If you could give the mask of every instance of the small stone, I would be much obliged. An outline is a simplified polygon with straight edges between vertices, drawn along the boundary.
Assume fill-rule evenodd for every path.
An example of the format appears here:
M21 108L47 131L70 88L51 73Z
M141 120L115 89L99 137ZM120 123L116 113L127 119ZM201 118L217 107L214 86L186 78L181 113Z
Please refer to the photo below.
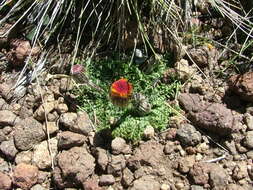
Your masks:
M217 189L224 189L225 187L228 183L228 176L223 168L219 167L217 167L213 169L210 172L210 184L212 188Z
M128 146L126 142L123 138L117 137L116 138L112 140L111 146L112 150L112 153L118 155L116 154L124 153L122 154L127 154L131 152L131 150L129 144Z
M170 188L171 190L170 185L166 184L162 184L160 188L160 190L170 190Z
M55 102L45 102L44 104L40 105L38 109L36 110L34 114L34 118L35 118L40 121L44 121L45 120L45 116L49 115L47 114L54 110L55 104Z
M2 142L7 140L7 138L4 133L3 130L0 130L0 143L2 143Z
M123 171L122 179L121 179L122 181L121 182L123 186L128 187L131 185L134 179L133 173L127 168L126 167Z
M63 149L68 149L75 146L79 146L83 145L86 139L87 138L83 135L75 133L69 131L65 131L61 133L58 136L58 148Z
M175 63L176 72L179 78L183 80L184 81L188 80L193 75L195 71L195 69L194 69L190 66L189 65L188 61L184 59L181 59L181 60Z
M152 139L154 137L155 133L154 128L152 126L148 125L144 130L143 134L144 136L144 138L148 139Z
M56 110L58 114L62 114L68 112L68 108L67 104L61 103L62 104L58 104L55 109L56 109Z
M201 162L198 162L197 164L196 162L190 170L189 174L195 184L199 185L203 185L208 184L209 178L209 174L211 167L213 164Z
M11 189L12 182L11 178L7 175L1 172L0 173L0 189L3 190L7 190Z
M253 161L253 150L249 151L246 153L248 159L252 159Z
M49 188L46 188L39 184L34 185L31 189L32 190L47 190Z
M53 113L48 113L47 118L48 122L56 122L58 120L59 116L57 112L55 111L51 112Z
M2 130L5 135L9 135L13 130L13 127L7 126L2 129Z
M146 175L148 176L144 176L138 179L133 182L133 186L129 189L132 190L152 190L150 189L155 190L160 190L160 185L156 180L151 177L152 176Z
M19 187L26 190L30 189L34 184L36 184L38 176L38 168L34 166L22 163L19 163L14 170L13 177L14 178L13 183Z
M168 130L166 134L166 140L174 140L176 136L177 130L176 128L172 128L168 129Z
M86 190L103 190L103 188L99 187L97 182L96 181L92 179L90 179L86 180L83 184L83 188Z
M195 160L194 156L188 156L184 158L179 161L178 168L179 171L184 174L189 172L193 165L194 165L195 161Z
M126 161L123 155L122 154L118 155L112 155L111 158L111 163L110 161L107 167L107 173L109 174L113 174L115 176L119 176L121 175L121 171L126 167Z
M20 122L20 120L18 116L17 116L12 112L8 110L0 110L0 129L2 125L3 126L12 126L19 122Z
M179 190L183 190L184 186L185 187L184 183L180 182L177 182L175 185L175 187Z
M99 147L97 147L96 150L95 155L96 153L96 158L98 165L100 168L101 169L104 171L105 171L109 162L108 154L106 150Z
M9 100L12 96L13 94L12 89L12 85L10 84L5 83L1 83L0 86L0 96L7 100Z
M203 190L205 189L201 186L197 185L191 185L191 190Z
M238 180L240 180L244 178L248 177L247 166L248 165L244 162L239 162L235 167L233 170L233 174L232 175L233 179Z
M36 144L40 142L47 137L43 129L43 126L36 120L32 118L26 118L16 125L15 124L14 141L17 149L23 150L27 150L31 148Z
M62 125L68 128L74 125L75 125L75 123L77 119L77 115L76 113L68 112L63 114L62 114L59 121Z
M246 146L251 149L253 148L253 131L248 131L246 134L245 141L244 139L245 146Z
M76 122L76 124L72 126L69 127L70 131L80 133L86 135L87 135L91 132L93 131L93 125L90 119L89 118L88 114L85 112L78 112L78 116Z
M166 154L170 154L174 151L175 147L175 146L174 142L170 141L168 142L167 142L164 148L164 153Z
M34 146L34 150L33 157L32 159L34 164L40 169L46 169L50 168L52 163L51 159L55 159L54 158L57 153L57 140L56 138L52 138L47 141L44 141L39 144ZM51 153L52 154L50 154L48 146L49 148L50 146ZM49 146L48 144L49 141Z
M194 126L191 125L186 123L187 124L182 124L180 128L177 131L177 136L181 143L187 146L194 146L201 142L202 137L200 133L200 132L197 131Z
M104 175L100 176L99 183L99 185L103 186L112 185L115 183L115 177L114 179L113 175L109 175L111 174L107 175Z
M45 122L43 126L44 131L49 133L50 135L54 134L59 131L59 126L55 123L57 122Z
M224 144L229 151L230 152L234 155L237 154L236 148L234 140L228 140L224 142Z
M203 159L203 158L202 154L198 153L197 153L195 157L196 161L199 161Z
M6 173L10 171L10 166L9 168L8 162L7 162L2 158L0 156L0 172Z
M245 113L244 116L244 121L247 126L247 130L252 131L253 129L253 116L251 114L247 113Z
M23 152L19 152L16 156L15 159L15 163L18 164L22 163L31 164L32 160L32 158L33 152L31 151L21 151Z
M13 160L18 152L18 151L15 146L14 143L14 141L12 137L10 140L2 142L0 145L0 149L3 154L10 160Z

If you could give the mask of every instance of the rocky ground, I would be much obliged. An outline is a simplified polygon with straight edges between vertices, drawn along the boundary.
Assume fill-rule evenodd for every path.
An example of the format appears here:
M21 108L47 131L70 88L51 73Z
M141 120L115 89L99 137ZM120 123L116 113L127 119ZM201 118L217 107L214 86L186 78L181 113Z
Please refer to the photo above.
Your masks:
M97 190L103 189L156 190L199 190L204 189L227 190L253 190L253 104L253 72L247 72L242 75L234 75L226 82L217 80L213 81L196 72L196 65L189 65L187 60L181 59L170 72L175 72L181 79L186 81L191 78L190 82L186 82L177 100L183 111L182 115L174 116L171 120L168 130L158 134L151 129L145 131L146 140L136 145L127 144L123 138L109 139L108 131L96 132L92 123L86 112L77 112L73 95L68 92L72 87L68 85L68 79L63 77L47 80L42 85L34 84L30 85L24 97L13 102L13 93L12 89L16 71L1 73L0 94L0 189L30 189L34 190L55 189L74 189ZM168 76L165 72L163 80L166 83Z

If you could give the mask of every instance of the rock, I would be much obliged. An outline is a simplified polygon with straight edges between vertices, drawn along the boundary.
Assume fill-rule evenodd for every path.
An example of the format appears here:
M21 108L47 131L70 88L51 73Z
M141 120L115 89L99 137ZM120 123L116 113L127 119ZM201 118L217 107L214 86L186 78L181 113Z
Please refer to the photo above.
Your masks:
M168 141L165 146L164 149L164 153L166 154L170 154L175 150L175 146L174 142L170 141Z
M225 190L246 190L240 185L234 184L231 184L227 185L227 186Z
M39 184L34 185L31 189L32 190L46 190L48 189Z
M14 141L12 137L10 140L2 142L0 145L0 149L3 154L10 160L13 160L18 152L18 151L15 146L14 143Z
M2 130L0 130L0 143L2 143L2 142L7 140L7 138Z
M11 178L7 175L1 172L0 173L0 189L3 190L7 190L11 189L12 182Z
M47 132L51 135L54 134L59 131L59 126L55 123L57 122L45 122L43 125L43 129L45 132L46 134Z
M229 151L232 155L236 155L237 153L235 144L234 140L226 140L224 143L224 144Z
M31 151L21 151L23 152L19 152L16 156L15 159L15 163L18 164L22 163L31 164L32 162L32 158L33 152Z
M203 185L208 184L209 179L209 175L211 168L214 165L210 163L198 162L197 164L196 162L190 170L189 174L192 179L194 183L195 184L199 185Z
M134 151L134 155L129 158L128 163L129 167L136 169L140 168L143 165L147 165L153 167L154 167L162 160L164 155L163 152L163 146L157 142L152 140L150 141L148 141L140 145L140 147Z
M144 137L144 138L148 139L152 139L155 135L155 131L153 127L149 125L144 129L143 133Z
M248 131L246 134L244 141L245 146L246 146L251 149L253 148L253 131Z
M19 163L14 170L13 177L13 183L19 187L23 189L27 189L27 190L31 188L34 184L36 184L38 176L38 168L34 166L22 163Z
M12 84L5 83L1 83L0 86L0 96L7 100L11 99L11 98L13 94L12 88ZM8 107L7 104L6 106Z
M0 172L6 173L10 171L10 168L8 164L4 159L0 157Z
M93 172L94 172L95 168L95 160L87 151L84 147L74 147L66 151L65 150L58 154L56 158L57 167L55 168L54 175L54 180L56 184L59 188L68 187L75 187L84 183Z
M229 87L244 100L246 101L253 102L253 72L247 72L247 73L240 75L241 74L235 75L231 77L230 78L228 82Z
M23 150L27 150L31 148L36 144L40 142L47 137L43 129L43 126L39 122L32 118L26 118L16 125L15 124L14 141L17 149Z
M67 104L61 103L62 104L57 104L57 106L55 108L58 114L62 114L68 112L68 108Z
M240 162L234 167L232 176L234 180L235 179L237 181L242 179L248 177L247 166L246 162Z
M252 159L253 161L253 150L249 151L246 153L248 159Z
M175 63L176 73L181 80L185 81L192 77L192 75L196 72L194 68L190 66L189 65L188 61L184 59L181 59L181 60Z
M188 156L184 158L179 161L178 166L178 170L182 173L184 174L188 173L194 164L195 163L195 159L194 156Z
M203 190L205 189L201 186L197 185L191 185L191 190Z
M75 146L79 146L83 145L86 139L87 138L83 135L75 133L69 131L65 131L61 133L58 136L58 148L63 149L68 149Z
M34 151L32 159L33 163L40 169L49 169L51 166L52 158L53 160L57 153L57 140L56 138L52 138L47 141L43 141L39 144L34 146ZM50 148L51 152L49 152L49 146ZM49 145L48 144L49 141Z
M244 121L247 126L247 130L252 131L253 129L253 116L251 114L247 113L245 113L244 116Z
M152 190L150 189L155 190L160 190L160 184L151 176L144 176L138 179L133 182L133 186L129 189L132 190Z
M171 190L170 185L166 184L162 184L160 188L160 190L170 190L170 188Z
M113 185L115 183L115 179L114 176L109 174L110 175L104 175L100 176L99 183L99 185L104 186Z
M209 175L210 177L210 184L213 189L225 189L225 188L228 183L228 176L226 172L223 168L219 167L215 167L217 168L211 170Z
M107 173L109 174L113 174L115 176L120 176L122 171L126 166L126 161L123 155L121 154L119 155L112 155L111 157L111 161L110 159L107 167Z
M83 188L86 190L104 190L102 188L98 186L98 184L95 180L89 179L87 180L83 183Z
M70 131L80 133L86 135L87 135L91 132L93 131L93 125L90 119L89 118L88 114L85 112L79 112L78 115L76 122L76 124L72 126L69 127Z
M129 187L132 183L134 179L133 173L127 168L126 167L123 171L123 173L122 177L121 182L124 187Z
M180 128L177 131L177 136L179 140L183 145L190 146L194 146L201 142L202 138L201 134L195 128L195 127L189 124L185 123L186 124L182 124Z
M48 122L56 122L57 121L58 122L59 115L58 114L56 111L52 111L54 112L48 114L47 117ZM59 127L57 126L56 126L57 128Z
M116 155L121 153L126 154L130 153L131 151L130 147L123 138L117 137L114 139L113 139L111 144L112 152L113 154L117 154Z
M95 153L96 158L99 168L103 170L104 172L107 168L107 166L109 162L108 154L106 150L99 147L97 147Z
M17 116L12 112L8 110L0 110L0 129L2 125L3 126L12 126L19 122L20 122L20 120L18 116Z
M239 130L235 127L239 127L235 125L234 124L234 118L232 114L231 110L227 109L223 104L215 103L211 103L204 101L202 101L199 95L193 94L182 93L179 97L178 99L180 103L188 113L187 114L189 119L195 125L202 129L204 129L214 133L217 135L224 136L229 135L233 132Z
M181 182L176 182L175 187L177 188L175 189L182 190L183 190L185 186L185 184Z
M63 114L62 114L59 121L62 125L68 128L74 125L75 125L76 119L77 119L77 115L76 113L68 112Z
M48 115L48 113L52 112L54 110L55 106L55 102L46 102L44 103L38 107L39 108L35 111L34 116L34 118L40 121L44 121L46 116Z

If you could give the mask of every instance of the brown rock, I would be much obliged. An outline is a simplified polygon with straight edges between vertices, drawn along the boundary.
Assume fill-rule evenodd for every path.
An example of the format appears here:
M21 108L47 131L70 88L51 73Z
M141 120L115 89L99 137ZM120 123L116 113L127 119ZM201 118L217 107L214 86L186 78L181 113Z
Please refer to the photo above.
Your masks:
M138 179L133 182L133 186L129 189L132 190L152 190L150 189L155 190L160 190L160 184L151 176L144 176Z
M68 149L75 146L79 146L83 145L86 139L87 138L83 135L75 133L69 131L65 131L61 133L58 136L58 148L63 149Z
M123 173L121 181L122 185L126 187L129 187L132 183L134 179L133 173L127 168L126 167L123 171Z
M75 187L81 184L83 184L94 171L95 167L95 160L87 151L84 147L73 147L67 151L63 151L57 155L56 159L57 163L57 167L55 169L54 175L54 179L56 183L59 188L66 187Z
M228 175L224 169L220 167L216 167L213 169L211 169L210 174L210 184L213 189L225 189L225 188L228 183Z
M13 179L14 177L13 183L19 187L23 189L27 189L27 190L31 188L34 184L36 184L38 177L38 168L34 166L22 163L20 164L18 164L14 170Z
M130 146L126 144L126 142L123 138L117 137L114 139L113 139L111 144L112 152L113 154L117 154L124 153L126 154L131 152Z
M102 188L98 186L98 184L95 180L89 179L83 183L83 188L86 190L104 190Z
M108 165L107 168L107 173L109 174L113 174L115 176L120 176L122 171L126 166L126 161L123 155L121 154L119 155L112 155Z
M99 167L104 171L107 169L107 166L109 162L108 154L106 150L98 147L96 149L96 154L95 152L97 162Z
M248 72L242 75L238 74L231 77L228 82L230 88L243 99L246 101L248 101L253 102L253 72Z
M10 140L2 142L0 145L0 149L3 154L10 160L13 160L18 152L18 151L15 146L14 143L14 141L12 137Z
M113 175L107 174L109 175L104 175L100 176L99 183L99 185L103 186L112 185L115 183L115 179Z
M23 120L15 126L14 138L14 142L16 146L17 149L23 150L27 150L31 148L36 144L40 142L47 137L43 129L43 126L36 120L31 117Z
M184 93L179 96L179 101L180 103L188 113L188 117L193 123L195 125L201 128L205 129L218 135L223 136L231 134L233 132L238 130L236 125L234 125L234 118L232 114L231 110L227 109L223 104L206 102L201 100L200 96L196 94L188 94Z
M3 126L12 126L19 122L20 120L14 113L8 110L0 110L0 127Z
M195 156L188 156L180 160L178 165L178 169L180 172L186 174L184 173L188 173L194 164L195 162Z
M1 172L0 173L0 189L2 190L6 190L11 189L12 182L10 177L7 175Z
M34 114L34 118L40 121L44 121L46 116L48 115L48 113L52 112L54 110L55 106L55 102L45 102L44 104L40 105L38 109L36 110Z
M74 125L69 127L70 130L74 132L80 133L86 135L90 134L89 133L93 131L93 125L90 119L89 118L88 114L85 112L79 112L78 115L76 122L76 124Z
M241 162L237 164L233 170L233 174L232 175L233 179L238 180L240 180L246 177L248 177L247 167L247 163L245 162Z

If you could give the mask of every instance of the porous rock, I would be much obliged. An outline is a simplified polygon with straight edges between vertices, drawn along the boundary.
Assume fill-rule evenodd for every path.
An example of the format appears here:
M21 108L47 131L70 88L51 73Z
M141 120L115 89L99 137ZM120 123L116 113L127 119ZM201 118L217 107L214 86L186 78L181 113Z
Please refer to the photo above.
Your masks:
M195 127L189 124L185 123L186 124L182 124L180 128L177 131L177 136L180 142L184 145L189 146L194 146L201 142L202 137L200 133L195 128Z
M233 132L238 130L236 125L234 125L234 118L231 111L222 104L216 103L211 103L201 100L202 99L199 95L195 94L191 94L183 93L179 95L179 101L181 106L186 110L188 118L195 125L202 129L204 129L214 133L221 136L225 136L230 134Z
M253 131L248 131L246 134L244 142L245 146L246 146L251 149L253 148Z
M74 147L66 151L65 150L58 154L56 158L57 166L55 169L54 174L54 180L56 184L59 188L68 187L75 187L84 183L88 178L94 171L95 167L95 160L92 155L90 155L86 149L87 148L81 147Z
M63 149L68 149L75 146L79 146L83 145L86 139L87 138L83 135L75 133L69 131L65 131L61 133L58 136L58 148Z
M34 184L36 184L38 177L38 168L35 166L22 163L19 163L14 170L13 179L14 179L13 182L14 184L23 189L26 190L30 189Z
M123 138L117 137L114 140L113 138L111 145L113 155L114 154L126 153L125 154L132 152L131 151L130 147Z
M22 163L31 164L32 160L32 158L33 152L29 150L27 151L23 151L18 153L15 158L15 163L18 164Z
M126 167L123 171L123 173L121 181L122 185L126 187L129 187L132 183L134 179L134 176L132 172L127 168Z
M111 161L110 159L107 167L107 173L109 174L113 174L115 176L120 176L122 171L126 166L126 161L123 155L121 154L119 155L112 155L111 157Z
M41 105L39 107L35 112L34 114L34 118L35 118L40 121L44 121L46 116L47 116L47 114L53 111L55 106L55 102L46 102Z
M103 174L105 175L100 176L99 181L99 185L103 186L112 185L115 183L115 179L113 175L107 174L108 175Z
M10 140L2 142L0 145L0 149L3 154L10 160L13 160L18 152L18 151L15 146L14 143L14 141L12 137Z
M107 166L109 162L108 154L106 150L99 147L97 147L95 151L95 154L96 158L99 168L103 170L104 172L107 168Z
M213 169L211 169L210 174L210 184L213 189L225 189L225 188L228 183L228 175L224 169L220 167L216 167Z
M133 186L129 189L132 190L151 190L149 189L156 190L160 190L160 184L151 176L147 176L149 175L145 176L144 176L138 179L133 182Z
M14 142L17 149L23 150L27 150L31 148L36 144L40 142L47 137L43 129L43 126L39 122L34 119L30 117L23 120L15 126L14 138Z
M80 133L86 135L90 134L89 133L93 131L93 125L90 119L89 118L88 114L85 112L79 112L78 115L76 122L76 124L74 125L69 127L70 130L74 132Z

